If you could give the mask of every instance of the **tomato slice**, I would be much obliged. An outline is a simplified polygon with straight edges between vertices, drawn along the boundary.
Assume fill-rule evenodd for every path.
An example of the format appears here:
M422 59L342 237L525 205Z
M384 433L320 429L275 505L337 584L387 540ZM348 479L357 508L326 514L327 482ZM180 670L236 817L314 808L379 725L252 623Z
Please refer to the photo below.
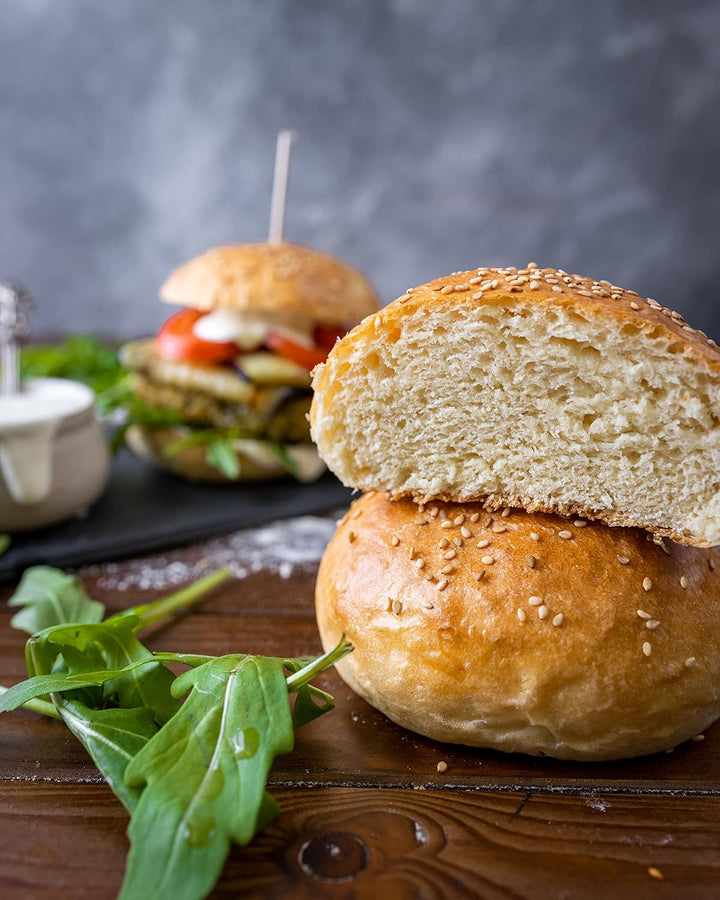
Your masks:
M318 347L310 348L294 341L279 331L269 331L265 339L265 345L270 349L289 360L309 370L318 364L324 362L329 351Z
M192 327L205 314L200 311L192 309L183 309L166 320L155 338L155 349L160 356L168 360L212 365L232 360L239 355L239 349L234 342L213 342L204 340L196 336Z
M329 352L333 347L337 340L345 335L346 330L339 327L319 324L314 328L314 341L317 346Z

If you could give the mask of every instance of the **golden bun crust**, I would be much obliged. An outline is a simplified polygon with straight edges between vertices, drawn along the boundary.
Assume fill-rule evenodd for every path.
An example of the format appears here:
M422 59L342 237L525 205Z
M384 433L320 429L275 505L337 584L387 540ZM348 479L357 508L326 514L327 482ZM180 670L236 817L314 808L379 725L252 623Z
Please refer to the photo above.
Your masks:
M281 242L230 245L213 248L175 269L161 287L160 296L165 301L206 311L219 308L301 314L319 322L342 325L353 324L378 309L378 298L370 283L359 271L330 254L296 244Z
M367 318L335 345L326 362L314 369L310 432L329 468L347 485L362 491L381 490L418 500L483 501L490 510L508 505L565 515L580 514L615 526L638 527L699 547L720 544L720 429L720 350L715 342L686 323L680 314L613 284L530 264L525 268L487 268L455 273L418 286Z
M266 441L249 439L238 443L245 446L247 452L236 451L241 473L237 479L230 479L220 471L206 462L204 445L194 445L167 456L165 451L168 447L187 436L187 428L182 426L157 428L132 425L125 432L125 442L132 452L161 469L191 481L220 483L225 482L235 483L271 480L292 477L287 469L263 451ZM325 467L317 456L312 445L303 445L304 455L311 458L308 463L308 476L297 480L310 481L315 480L325 471ZM312 464L312 457L316 457L316 463Z
M720 552L653 542L645 532L518 510L492 516L478 504L431 503L423 509L408 499L393 501L375 492L358 499L341 522L321 562L316 589L316 612L323 645L329 649L344 632L356 649L337 666L342 677L353 690L400 725L441 741L576 760L603 760L636 756L667 750L703 731L720 715Z

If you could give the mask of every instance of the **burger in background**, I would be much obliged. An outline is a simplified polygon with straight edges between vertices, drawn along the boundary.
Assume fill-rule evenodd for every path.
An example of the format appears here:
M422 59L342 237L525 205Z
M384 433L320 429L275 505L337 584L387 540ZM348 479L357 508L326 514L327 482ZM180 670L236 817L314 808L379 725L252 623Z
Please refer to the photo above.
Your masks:
M326 470L310 439L307 417L311 403L310 371L326 357L336 340L358 321L378 309L378 297L369 282L354 268L329 254L285 242L227 245L212 249L175 270L160 289L161 299L183 307L166 321L154 338L129 342L120 351L121 362L132 374L121 392L110 402L124 410L123 439L133 451L171 472L197 481L259 480L290 475L301 481L313 481Z

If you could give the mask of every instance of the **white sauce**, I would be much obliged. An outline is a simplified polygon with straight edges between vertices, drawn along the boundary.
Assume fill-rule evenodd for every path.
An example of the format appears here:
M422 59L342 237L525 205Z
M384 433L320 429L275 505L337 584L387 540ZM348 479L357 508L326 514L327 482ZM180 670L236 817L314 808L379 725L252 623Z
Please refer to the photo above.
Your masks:
M52 481L52 451L55 432L64 418L89 409L95 401L92 392L82 384L60 379L34 379L23 383L23 393L0 397L0 473L14 502L21 504L37 503L48 495Z
M313 328L313 321L296 314L284 314L276 312L262 312L219 309L211 312L198 319L193 328L194 334L200 339L212 342L234 342L243 350L248 351L261 347L270 331L280 332L295 342L308 347L314 347L312 332Z

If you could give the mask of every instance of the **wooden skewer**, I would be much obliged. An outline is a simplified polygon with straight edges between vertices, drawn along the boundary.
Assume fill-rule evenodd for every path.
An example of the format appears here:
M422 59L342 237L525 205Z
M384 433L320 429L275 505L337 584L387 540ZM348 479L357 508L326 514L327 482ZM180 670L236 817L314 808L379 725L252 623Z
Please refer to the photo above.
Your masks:
M294 137L292 132L287 130L279 132L277 140L270 216L269 243L278 243L282 241L286 206L290 156L291 147Z

